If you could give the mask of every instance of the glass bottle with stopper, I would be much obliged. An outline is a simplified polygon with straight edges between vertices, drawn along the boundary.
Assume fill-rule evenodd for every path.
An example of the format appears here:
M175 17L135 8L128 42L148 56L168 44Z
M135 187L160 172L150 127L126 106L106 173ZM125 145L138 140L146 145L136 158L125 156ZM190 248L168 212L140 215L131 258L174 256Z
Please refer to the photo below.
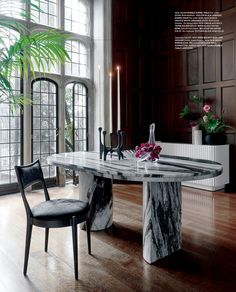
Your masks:
M152 123L149 128L149 138L148 143L151 144L155 144L155 123Z

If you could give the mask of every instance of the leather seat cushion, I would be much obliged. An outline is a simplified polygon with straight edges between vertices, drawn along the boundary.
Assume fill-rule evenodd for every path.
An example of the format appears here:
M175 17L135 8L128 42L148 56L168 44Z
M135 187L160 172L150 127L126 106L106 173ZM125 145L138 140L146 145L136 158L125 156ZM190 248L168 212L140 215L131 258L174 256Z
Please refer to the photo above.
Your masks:
M87 214L89 210L89 204L85 202L79 200L71 199L57 199L53 200L45 201L37 205L32 208L32 213L34 218L42 220L49 220L69 218L73 216L82 216Z

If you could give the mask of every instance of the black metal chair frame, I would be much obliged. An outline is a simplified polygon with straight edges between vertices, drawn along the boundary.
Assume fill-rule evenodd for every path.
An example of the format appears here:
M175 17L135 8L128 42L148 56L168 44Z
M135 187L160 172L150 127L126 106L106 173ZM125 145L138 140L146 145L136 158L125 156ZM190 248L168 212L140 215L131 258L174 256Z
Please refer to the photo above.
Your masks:
M50 198L46 185L41 166L39 160L38 160L28 165L20 166L15 166L15 169L18 181L19 187L21 193L25 208L27 217L26 240L25 245L25 252L23 274L25 275L27 274L27 270L29 255L31 238L33 225L40 227L45 228L45 247L44 249L46 253L48 250L49 228L72 227L73 250L74 260L74 268L75 278L78 279L78 257L77 228L77 224L81 223L86 221L87 236L88 248L88 252L91 256L90 222L89 217L89 210L85 215L81 216L72 216L58 219L58 218L50 220L41 220L34 218L32 213L31 208L26 197L25 190L27 187L31 186L36 183L41 183L43 188L46 201L50 200Z

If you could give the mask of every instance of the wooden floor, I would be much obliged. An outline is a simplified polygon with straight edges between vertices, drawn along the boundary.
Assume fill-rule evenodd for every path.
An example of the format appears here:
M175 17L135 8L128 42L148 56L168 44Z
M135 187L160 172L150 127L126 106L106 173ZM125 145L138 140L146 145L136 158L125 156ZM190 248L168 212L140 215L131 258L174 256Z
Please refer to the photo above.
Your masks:
M0 291L20 292L37 291L158 291L236 291L236 194L214 193L187 188L183 188L182 229L183 249L151 266L142 259L142 192L141 185L114 185L114 226L109 231L92 232L92 257L87 254L86 232L79 230L79 281L74 280L72 247L71 232L70 228L54 229L50 233L48 254L43 251L44 233L42 229L35 227L33 231L31 250L28 269L28 277L24 277L22 273L25 233L25 215L22 201L19 194L0 197ZM51 198L59 197L78 197L78 187L70 185L65 188L50 188ZM41 192L36 190L30 196L32 203L36 203Z

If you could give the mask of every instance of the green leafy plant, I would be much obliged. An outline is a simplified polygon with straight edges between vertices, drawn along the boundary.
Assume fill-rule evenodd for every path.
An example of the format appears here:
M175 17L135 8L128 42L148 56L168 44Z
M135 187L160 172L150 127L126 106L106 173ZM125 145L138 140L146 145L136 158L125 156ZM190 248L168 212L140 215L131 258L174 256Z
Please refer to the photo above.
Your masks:
M228 125L224 122L223 113L222 113L220 117L215 114L211 111L211 106L207 104L205 104L203 108L203 115L199 120L199 122L200 128L204 130L206 134L207 133L215 133L224 132L227 128L230 129L235 130L234 128Z
M200 129L201 129L206 133L216 133L225 132L226 128L230 129L235 130L234 128L228 125L224 122L224 113L222 112L220 117L212 112L212 107L208 104L203 104L203 98L201 97L193 96L189 99L194 103L200 105L200 110L195 112L191 111L190 107L189 105L185 105L183 109L181 110L180 114L180 118L184 118L188 120L189 120L191 125L199 125Z
M199 118L200 118L199 105L202 105L203 103L203 98L194 95L189 97L190 104L185 105L181 111L179 116L181 117L179 118L183 118L191 122L189 123L191 124L196 124Z
M4 17L0 19L0 102L7 100L13 104L19 104L30 103L30 99L28 97L21 95L15 95L11 82L11 78L15 72L19 72L21 77L25 76L28 77L30 71L35 79L35 67L44 75L46 70L45 63L49 68L54 66L58 63L63 63L70 58L64 46L65 41L71 36L55 29L51 29L47 31L40 31L32 32L28 30L27 26L16 20L12 20ZM14 31L16 34L9 46L8 44L9 38L9 30ZM34 9L41 11L36 5L27 0L28 5L33 5ZM25 18L30 17L30 16L22 12ZM8 12L9 7L4 7ZM19 37L15 36L18 34Z

